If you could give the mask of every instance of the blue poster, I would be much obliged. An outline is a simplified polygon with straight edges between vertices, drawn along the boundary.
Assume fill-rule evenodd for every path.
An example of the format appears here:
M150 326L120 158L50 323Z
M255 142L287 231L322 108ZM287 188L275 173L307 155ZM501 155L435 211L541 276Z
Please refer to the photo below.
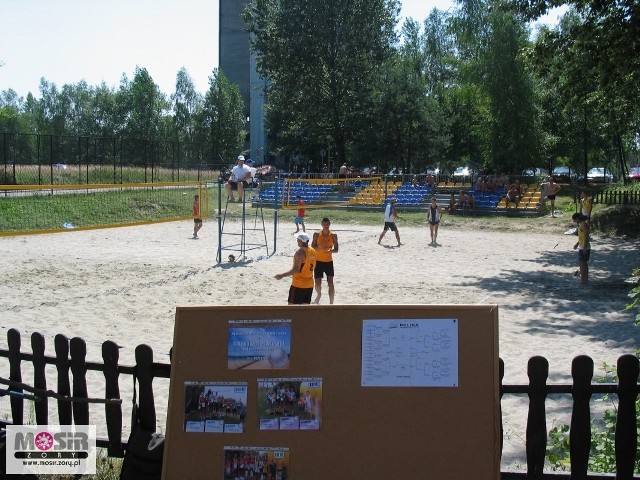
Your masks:
M228 339L228 368L233 370L240 369L290 369L291 337L291 320L233 320L229 322Z

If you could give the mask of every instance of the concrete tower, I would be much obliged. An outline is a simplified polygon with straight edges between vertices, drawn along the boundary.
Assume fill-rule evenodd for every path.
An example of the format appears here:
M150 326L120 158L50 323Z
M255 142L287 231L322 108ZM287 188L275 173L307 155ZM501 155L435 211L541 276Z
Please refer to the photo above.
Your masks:
M250 137L250 151L249 156L258 164L265 164L270 161L265 154L266 141L263 127L264 109L264 90L265 82L257 73L255 59L251 53L249 44L250 36L241 17L243 10L250 3L246 0L219 0L219 68L232 83L238 85L245 107L245 117L250 119L249 125Z

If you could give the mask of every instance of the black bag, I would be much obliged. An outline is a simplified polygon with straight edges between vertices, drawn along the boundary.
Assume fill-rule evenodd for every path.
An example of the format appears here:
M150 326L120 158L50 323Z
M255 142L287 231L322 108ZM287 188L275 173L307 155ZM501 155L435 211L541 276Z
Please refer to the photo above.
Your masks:
M6 430L0 428L0 480L11 479L34 480L38 480L37 476L33 474L14 474L10 475L6 474Z
M134 386L131 431L128 441L120 475L120 480L160 480L162 471L164 440L164 435L147 430L140 424L137 413L138 409L136 387L136 378L134 374Z

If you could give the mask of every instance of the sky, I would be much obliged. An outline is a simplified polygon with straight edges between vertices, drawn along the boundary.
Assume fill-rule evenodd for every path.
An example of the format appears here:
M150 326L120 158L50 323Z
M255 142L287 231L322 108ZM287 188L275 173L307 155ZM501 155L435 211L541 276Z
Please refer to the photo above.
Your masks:
M24 98L30 92L39 98L39 84L42 77L59 87L84 80L91 86L98 86L104 81L109 87L117 87L123 74L132 80L136 66L146 69L162 92L168 95L174 92L177 72L184 66L191 77L197 91L203 93L207 90L209 77L218 64L218 0L75 0L2 0L2 26L0 30L0 91L12 89ZM421 23L433 8L445 10L452 6L452 0L403 0L400 21L409 16Z

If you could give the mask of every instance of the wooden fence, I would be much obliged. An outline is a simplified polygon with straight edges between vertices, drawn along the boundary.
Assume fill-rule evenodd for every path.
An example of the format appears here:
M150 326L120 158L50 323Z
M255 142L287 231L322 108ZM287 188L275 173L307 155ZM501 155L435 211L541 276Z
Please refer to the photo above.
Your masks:
M637 434L636 400L640 390L638 383L640 365L637 356L624 354L617 361L618 383L593 383L594 363L589 356L577 356L572 363L573 384L547 384L549 365L545 358L537 356L531 358L528 365L529 384L503 386L504 362L500 359L500 395L529 395L529 405L526 432L526 471L501 471L502 480L522 479L621 480L640 479L633 471L638 450ZM153 378L170 378L170 364L153 363L153 350L145 344L135 348L135 366L119 365L119 347L114 342L108 341L102 344L103 363L86 362L86 341L77 337L70 340L63 335L56 335L54 341L55 356L45 356L45 338L37 332L31 335L31 353L22 352L20 332L11 328L7 335L8 349L0 349L0 356L9 360L9 378L0 378L0 382L8 387L0 393L10 395L11 421L0 421L0 427L10 424L24 425L24 400L34 400L36 424L48 424L48 398L57 399L58 423L62 425L89 425L89 404L104 404L107 432L107 437L98 437L97 446L106 448L109 456L122 457L127 444L123 436L123 408L119 385L119 375L136 375L138 382L139 419L142 426L151 431L156 430L156 411L153 390ZM615 441L616 474L596 474L587 472L591 441L591 397L600 394L616 394L618 399ZM544 472L544 465L547 437L545 402L548 395L571 395L572 401L570 440L571 472ZM88 391L86 374L89 370L102 372L104 376L104 398L91 398ZM57 383L55 391L48 389L45 369L46 365L55 365L57 372ZM33 385L23 382L21 362L31 362L33 367ZM131 407L127 405L125 411L128 415Z
M640 205L640 191L623 191L607 190L593 194L594 203L605 205ZM579 206L580 200L581 191L576 190L574 197L574 203Z

